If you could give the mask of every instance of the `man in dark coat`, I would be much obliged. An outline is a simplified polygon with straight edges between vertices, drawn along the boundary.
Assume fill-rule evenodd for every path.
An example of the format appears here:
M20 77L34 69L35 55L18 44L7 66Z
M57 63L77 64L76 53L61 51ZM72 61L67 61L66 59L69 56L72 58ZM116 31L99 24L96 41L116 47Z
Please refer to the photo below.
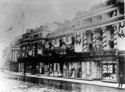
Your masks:
M119 83L118 87L122 86L120 87L122 88L123 81L123 77L122 72L120 72L119 77Z

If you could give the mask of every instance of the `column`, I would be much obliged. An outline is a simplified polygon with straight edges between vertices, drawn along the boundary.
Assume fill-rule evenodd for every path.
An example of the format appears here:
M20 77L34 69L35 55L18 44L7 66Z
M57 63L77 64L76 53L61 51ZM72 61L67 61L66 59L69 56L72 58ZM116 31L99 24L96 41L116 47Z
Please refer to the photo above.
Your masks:
M87 50L87 37L86 33L87 32L83 33L83 52L86 52Z
M11 57L13 57L12 60L13 62L14 60L14 50L12 50L12 52L13 56Z
M107 28L103 27L102 28L103 36L102 34L103 39L102 46L102 50L105 50L107 45L106 44L107 40L106 39L106 29Z
M96 33L94 29L92 33L93 35L92 39L93 37L92 41L93 39L92 45L95 51L96 49Z
M114 36L113 34L114 45L114 49L117 49L117 36L118 28L118 24L119 23L113 25Z

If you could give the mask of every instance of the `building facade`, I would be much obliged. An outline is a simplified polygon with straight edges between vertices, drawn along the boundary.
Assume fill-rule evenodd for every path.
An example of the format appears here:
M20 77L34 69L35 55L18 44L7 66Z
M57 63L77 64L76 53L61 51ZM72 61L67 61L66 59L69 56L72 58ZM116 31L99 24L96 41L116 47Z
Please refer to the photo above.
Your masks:
M114 5L105 6L95 10L89 11L87 13L78 15L74 17L74 22L73 20L74 27L68 26L70 27L64 27L53 32L49 32L46 30L41 29L43 28L33 29L27 30L27 33L22 36L22 39L20 39L20 51L21 49L19 60L20 63L19 68L20 72L29 72L33 74L37 73L42 74L48 76L57 76L71 78L77 78L89 80L97 80L106 81L117 82L119 79L119 73L122 72L124 76L125 74L125 57L124 59L125 51L125 34L124 7L124 3L122 2L123 3L118 3ZM124 77L124 81L125 83L125 79Z

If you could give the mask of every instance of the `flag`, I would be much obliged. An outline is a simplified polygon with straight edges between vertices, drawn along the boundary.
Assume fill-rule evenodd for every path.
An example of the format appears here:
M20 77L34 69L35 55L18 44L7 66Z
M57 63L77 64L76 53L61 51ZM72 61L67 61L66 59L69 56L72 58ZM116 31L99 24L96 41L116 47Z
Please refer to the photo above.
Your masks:
M7 32L13 30L13 26L11 26L7 31Z
M23 11L18 24L20 24L22 19L24 15L24 13Z

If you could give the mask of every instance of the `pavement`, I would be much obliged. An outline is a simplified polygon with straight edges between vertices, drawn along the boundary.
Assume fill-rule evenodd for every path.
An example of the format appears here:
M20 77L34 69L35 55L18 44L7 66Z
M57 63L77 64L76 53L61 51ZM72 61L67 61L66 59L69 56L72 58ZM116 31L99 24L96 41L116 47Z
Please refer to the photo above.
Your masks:
M57 77L47 76L39 74L34 75L27 73L26 76L29 77L40 78L54 80L65 81L77 83L86 84L94 85L101 86L110 87L114 88L118 88L118 83L114 82L114 83L109 82L105 82L96 80L86 80L82 79L84 80L80 79L67 78ZM5 73L13 75L18 75L23 76L23 74L22 73L12 72L5 72ZM123 83L122 88L119 89L125 89L125 83L124 85Z

